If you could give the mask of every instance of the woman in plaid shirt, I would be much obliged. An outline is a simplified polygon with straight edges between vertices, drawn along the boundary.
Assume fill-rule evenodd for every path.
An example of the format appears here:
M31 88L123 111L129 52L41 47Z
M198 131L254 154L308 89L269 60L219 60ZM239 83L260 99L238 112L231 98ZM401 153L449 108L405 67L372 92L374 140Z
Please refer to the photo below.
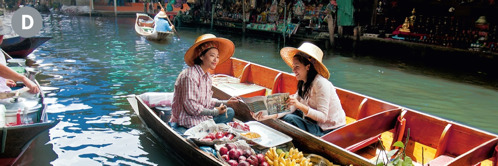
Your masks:
M172 116L170 120L172 127L178 132L183 134L186 129L194 126L208 119L212 119L217 123L226 123L232 121L235 114L233 109L225 105L235 103L239 101L239 97L233 97L228 100L223 101L212 97L213 93L212 88L212 77L208 70L214 70L217 64L224 62L232 56L234 52L234 45L232 41L224 38L218 38L214 35L210 34L204 34L197 38L193 46L191 46L184 56L184 60L189 67L181 72L175 83L174 97L172 105Z

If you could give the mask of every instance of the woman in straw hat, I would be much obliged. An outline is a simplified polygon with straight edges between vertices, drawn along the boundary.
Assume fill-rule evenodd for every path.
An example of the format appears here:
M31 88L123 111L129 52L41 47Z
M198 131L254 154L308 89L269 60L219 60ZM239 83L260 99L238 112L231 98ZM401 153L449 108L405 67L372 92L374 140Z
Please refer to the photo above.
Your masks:
M16 81L22 81L29 90L30 93L37 93L40 91L36 84L34 83L25 76L18 73L6 66L6 61L4 53L3 54L4 51L0 49L0 92L6 92L11 91L10 87L12 87L16 86ZM10 30L5 25L4 27L2 22L0 19L0 45L2 44L4 35L10 33Z
M172 116L170 121L172 125L179 133L183 133L186 128L190 128L208 119L212 119L217 123L224 123L232 121L234 114L234 109L224 106L238 102L239 97L233 97L228 100L224 101L212 98L213 92L211 88L212 84L211 76L208 70L214 70L217 64L222 63L231 57L234 52L234 45L232 41L224 38L218 38L214 35L210 34L205 34L198 37L193 45L189 48L184 57L185 62L189 67L181 72L178 77L175 84L174 97L172 105Z
M296 94L290 96L287 103L292 113L263 116L261 113L254 115L255 119L261 120L271 118L277 118L282 117L283 120L311 133L318 136L321 136L346 124L346 119L344 110L342 109L340 101L333 85L328 79L330 75L329 71L322 62L323 54L322 50L318 47L310 43L303 43L299 48L287 47L281 49L280 54L283 59L292 69L298 81L297 90Z
M168 20L167 19L168 16L164 10L161 10L154 18L154 27L156 31L161 32L171 32L173 30L174 26L175 25L170 25Z

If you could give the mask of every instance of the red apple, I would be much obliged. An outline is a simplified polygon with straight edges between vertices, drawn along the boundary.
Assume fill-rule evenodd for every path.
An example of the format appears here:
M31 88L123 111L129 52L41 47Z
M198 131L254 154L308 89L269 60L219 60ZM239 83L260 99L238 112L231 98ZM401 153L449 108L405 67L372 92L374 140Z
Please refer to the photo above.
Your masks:
M223 160L228 162L230 159L228 155L226 154L221 156Z
M237 149L236 145L232 143L228 143L224 146L226 146L228 150L235 149Z
M246 161L247 158L244 156L239 156L238 160L239 164L241 161Z
M228 154L228 148L226 147L221 147L219 150L219 151L221 155L225 155Z
M256 157L257 157L259 162L261 163L265 161L265 155L263 154L257 154Z
M237 154L240 156L242 156L244 153L242 149L237 149Z
M248 157L252 155L252 151L249 149L245 150L244 149L243 154L244 156Z
M220 139L224 137L224 136L223 132L220 131L215 134L216 139Z
M203 138L209 138L213 140L214 138L215 140L215 134L214 133L210 133Z
M255 156L257 155L252 155L248 157L248 160L253 161L248 163L250 164L253 165L258 165L259 163L259 161L257 157Z
M228 151L228 156L229 154L230 159L234 159L237 160L238 159L240 155L238 154L238 150L234 149L232 149Z
M228 133L226 137L230 140L232 140L234 138L234 134L230 133Z
M238 162L234 160L229 160L228 162L230 166L237 166L238 164Z
M250 165L247 161L243 161L239 163L238 166L250 166Z
M269 166L269 165L266 161L262 161L264 162L261 162L259 166Z

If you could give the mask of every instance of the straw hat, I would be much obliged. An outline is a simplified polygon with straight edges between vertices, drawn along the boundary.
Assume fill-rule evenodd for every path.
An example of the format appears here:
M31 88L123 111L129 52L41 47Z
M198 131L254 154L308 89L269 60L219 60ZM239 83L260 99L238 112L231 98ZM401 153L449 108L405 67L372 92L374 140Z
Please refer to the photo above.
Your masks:
M219 59L219 64L223 63L225 61L231 57L233 55L235 47L233 42L231 40L223 38L217 38L215 35L211 34L205 34L200 36L195 40L195 41L193 45L188 49L184 56L185 63L189 66L193 66L194 64L194 59L195 59L199 56L201 52L209 48L215 47L218 49L220 58Z
M158 18L167 18L168 17L166 13L166 12L161 10L157 15Z
M292 69L292 63L294 55L295 55L300 52L303 53L308 56L308 57L310 61L314 66L318 73L319 74L328 79L330 75L330 74L328 70L322 62L323 54L322 50L317 46L313 44L305 42L299 48L287 47L281 49L280 54L282 58L288 66L289 65Z

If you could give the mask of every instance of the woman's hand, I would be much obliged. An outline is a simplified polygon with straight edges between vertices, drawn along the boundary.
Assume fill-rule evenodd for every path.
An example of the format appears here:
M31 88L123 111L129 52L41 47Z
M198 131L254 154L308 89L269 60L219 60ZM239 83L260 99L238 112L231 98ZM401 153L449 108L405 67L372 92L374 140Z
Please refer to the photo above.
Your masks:
M15 81L10 79L6 79L6 85L9 87L13 87L17 86L17 85Z
M224 105L222 103L219 107L215 107L218 111L219 115L226 113L227 109L228 108Z
M308 106L305 105L298 101L298 99L294 96L289 96L289 99L285 102L287 103L287 107L290 108L292 106L296 107L295 108L300 110L303 111L303 112L305 116L308 112Z
M269 115L264 115L262 111L261 111L257 113L255 113L251 111L250 113L253 118L258 121L262 121L270 119L277 119L278 115L279 114Z
M39 93L40 91L40 90L36 84L27 78L25 76L22 81L23 82L25 86L29 88L29 92L33 94Z
M235 104L241 101L242 99L240 97L236 96L235 97L231 97L227 102L228 105Z

